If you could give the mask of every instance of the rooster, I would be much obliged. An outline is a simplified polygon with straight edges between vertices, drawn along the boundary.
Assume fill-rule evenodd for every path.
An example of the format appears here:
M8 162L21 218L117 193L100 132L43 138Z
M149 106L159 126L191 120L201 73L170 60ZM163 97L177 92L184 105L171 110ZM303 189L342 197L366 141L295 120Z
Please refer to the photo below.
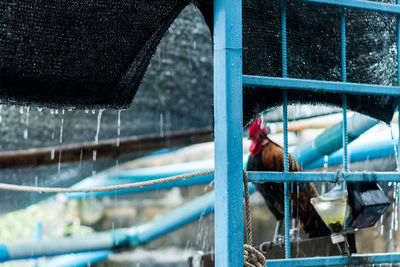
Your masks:
M268 131L259 117L250 125L249 132L249 137L252 141L250 148L250 154L247 165L247 171L284 171L284 159L283 148L268 138ZM322 220L312 205L310 199L319 195L312 182L293 183L290 184L290 200L293 205L292 217L299 218L305 231L310 238L330 235L331 233ZM267 205L278 222L277 231L280 232L281 223L284 216L284 188L283 183L265 182L267 183L255 183L256 188L261 194L265 200ZM289 157L289 172L297 172L301 171L301 167L290 154Z

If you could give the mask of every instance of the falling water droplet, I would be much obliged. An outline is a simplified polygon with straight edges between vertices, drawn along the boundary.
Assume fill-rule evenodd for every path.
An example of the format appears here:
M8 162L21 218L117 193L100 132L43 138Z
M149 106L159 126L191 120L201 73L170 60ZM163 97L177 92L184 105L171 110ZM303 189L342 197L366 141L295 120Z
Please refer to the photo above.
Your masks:
M26 110L26 118L25 122L26 128L25 128L23 133L24 139L27 139L28 137L28 131L29 119L30 111L30 107L27 107Z
M85 113L89 113L89 109L85 109Z
M61 118L60 129L60 134L59 143L61 144L63 141L63 126L64 120L65 119Z
M52 114L54 114L54 109L50 109L50 114L54 115Z
M92 112L92 114L95 114L96 112L97 111L93 109Z
M99 133L100 129L101 119L102 113L104 110L105 109L100 109L98 113L97 122L97 126L95 138L95 144L98 144Z
M83 149L81 149L80 152L80 158L79 167L83 166L82 165L83 151Z
M59 112L58 109L56 109L55 112L56 116Z
M118 110L117 128L117 145L119 148L120 144L120 136L121 120L121 111L123 110Z
M51 160L54 160L55 153L55 149L54 146L51 150Z
M394 138L392 126L390 124L390 129L391 137L394 149L395 154L395 158L397 169L395 170L400 171L400 167L399 169L400 164L399 162L398 153L397 144Z
M61 165L61 156L62 152L60 147L59 153L59 157L58 168L58 173L60 173Z
M19 110L20 114L23 114L24 113L23 108L24 107L20 107L20 112Z
M328 162L329 158L328 155L325 155L324 158L324 168L326 172L326 169L328 169Z
M97 154L97 150L93 150L93 161L96 161Z
M43 108L41 107L37 107L37 110L40 112L42 112Z
M160 113L160 136L164 136L164 122L163 113Z
M35 176L35 187L38 187L38 176Z

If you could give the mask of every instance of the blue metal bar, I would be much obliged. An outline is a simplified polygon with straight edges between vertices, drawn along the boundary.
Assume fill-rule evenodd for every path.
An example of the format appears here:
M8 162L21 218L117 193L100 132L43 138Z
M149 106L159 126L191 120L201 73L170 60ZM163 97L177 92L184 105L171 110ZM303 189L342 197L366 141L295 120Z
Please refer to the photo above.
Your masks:
M320 4L325 5L329 5L343 7L355 9L360 9L364 10L375 11L383 13L396 14L400 14L400 7L393 4L390 4L372 1L356 0L297 0L295 1L310 3Z
M361 94L384 95L400 96L400 86L390 86L369 84L349 83L326 81L299 79L290 78L268 77L247 75L243 75L243 84L247 86L263 87L270 88L292 89L297 90L306 90L338 93Z
M342 128L343 146L343 170L346 172L348 172L348 135L347 124L347 97L344 93L342 98L343 104L342 110L343 114Z
M243 178L242 147L242 72L242 0L214 0L214 98L215 168L215 266L243 266L243 246L244 242L243 229L244 225L243 218Z
M348 256L332 256L328 257L323 257L303 258L299 258L287 260L283 259L271 260L267 260L267 267L282 266L289 266L293 267L306 266L333 266L346 265L350 264ZM400 253L379 253L375 254L352 254L351 259L351 264L358 265L364 265L384 263L391 263L400 262Z
M248 172L249 181L261 183L264 182L280 182L284 181L303 182L307 181L314 182L330 182L335 183L340 181L353 182L400 182L400 173L396 172L348 172L350 173L342 172L294 172L287 173L281 172Z
M290 216L289 183L284 181L284 210L285 232L285 257L290 259ZM281 0L281 24L282 62L282 77L285 78L287 77L287 42L286 19L286 0ZM288 141L288 118L287 114L288 98L287 90L283 90L283 124L284 158L284 171L285 173L289 172L289 164Z
M398 14L396 18L397 22L396 29L397 36L397 40L396 44L397 48L397 85L400 86L400 17ZM398 128L399 132L398 139L398 147L397 151L398 155L397 154L398 158L397 162L400 162L400 104L399 102L397 106L398 116ZM398 246L400 247L400 225L398 225L398 242L399 242ZM400 224L400 204L398 204L398 224ZM400 201L400 190L399 186L400 184L397 185L398 191L398 201ZM400 7L399 4L400 4L400 0L396 0L396 4ZM399 166L398 165L396 170L400 172Z

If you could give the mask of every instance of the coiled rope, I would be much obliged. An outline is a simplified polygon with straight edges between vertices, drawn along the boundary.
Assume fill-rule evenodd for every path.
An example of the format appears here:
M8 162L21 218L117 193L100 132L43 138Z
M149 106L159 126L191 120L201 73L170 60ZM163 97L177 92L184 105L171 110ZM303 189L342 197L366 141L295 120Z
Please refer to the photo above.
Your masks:
M112 191L126 189L137 188L180 180L184 180L189 178L206 175L214 173L214 169L208 169L200 171L172 176L163 178L140 182L109 186L86 188L68 188L46 187L27 186L10 184L4 183L0 183L0 189L7 190L44 193L58 193L99 192ZM251 210L249 201L250 195L249 197L248 179L247 172L243 169L243 177L245 196L245 209L246 231L247 241L244 245L244 267L260 267L265 266L266 260L263 254L253 247L252 246Z

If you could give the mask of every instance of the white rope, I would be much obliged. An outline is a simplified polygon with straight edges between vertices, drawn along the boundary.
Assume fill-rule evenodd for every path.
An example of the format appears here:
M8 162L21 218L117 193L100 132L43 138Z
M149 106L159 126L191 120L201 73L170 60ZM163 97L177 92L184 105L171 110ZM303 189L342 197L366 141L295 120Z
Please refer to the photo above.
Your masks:
M118 190L136 188L159 184L180 180L184 180L190 178L211 174L214 172L214 169L208 169L206 170L200 171L178 175L157 179L147 181L132 183L118 185L98 187L86 188L59 188L45 187L27 186L11 184L4 183L0 183L0 190L9 190L30 192L47 193L60 193L95 192L115 191Z

